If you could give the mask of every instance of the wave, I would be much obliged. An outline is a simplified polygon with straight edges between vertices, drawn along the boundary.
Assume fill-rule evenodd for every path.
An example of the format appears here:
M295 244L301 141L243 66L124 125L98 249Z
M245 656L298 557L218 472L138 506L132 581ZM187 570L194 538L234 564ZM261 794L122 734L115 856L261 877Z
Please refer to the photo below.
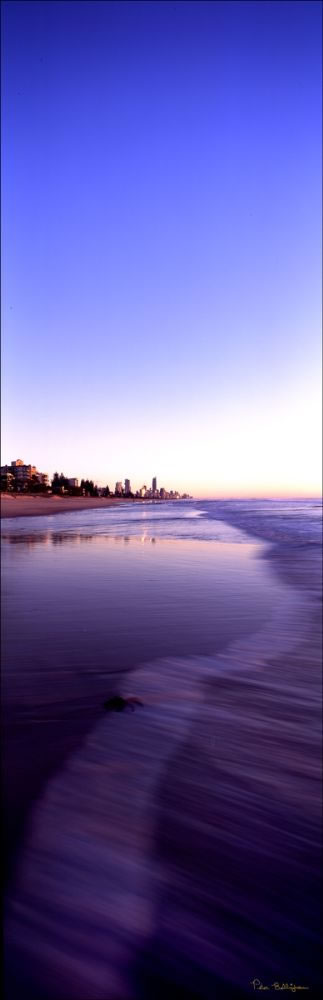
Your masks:
M316 754L319 741L318 665L302 599L289 594L287 602L278 608L270 623L252 637L234 642L216 657L167 658L145 664L125 679L122 694L138 697L143 704L133 712L105 716L59 775L50 782L33 815L7 911L6 928L12 959L28 982L28 965L33 964L33 997L49 998L143 1000L145 974L154 977L154 966L168 987L174 979L187 993L195 981L199 997L209 996L210 982L229 981L237 988L246 987L260 969L263 982L282 973L285 980L312 982L315 971L314 888L319 831L319 778Z

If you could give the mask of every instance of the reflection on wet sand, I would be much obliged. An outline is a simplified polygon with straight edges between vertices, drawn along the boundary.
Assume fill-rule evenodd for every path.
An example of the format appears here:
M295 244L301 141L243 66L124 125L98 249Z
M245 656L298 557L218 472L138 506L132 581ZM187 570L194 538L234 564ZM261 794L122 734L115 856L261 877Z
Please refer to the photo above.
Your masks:
M320 688L319 549L315 543L304 544L307 525L288 542L289 520L281 524L282 541L276 547L233 541L167 541L149 530L96 536L90 548L80 546L87 533L76 532L75 543L68 532L40 533L47 546L38 554L36 544L26 559L9 558L8 602L14 609L7 655L11 778L23 772L20 793L30 783L25 805L28 821L6 907L9 1000L148 1000L175 995L184 1000L209 1000L250 996L253 981L298 983L311 991L319 983L318 892L320 825ZM138 698L142 704L136 712L104 713L104 700L115 696ZM52 535L63 537L64 551L52 541ZM29 776L23 770L33 753ZM272 543L275 530L270 522L268 536Z
M147 533L141 536L131 535L124 536L120 535L105 535L100 532L100 535L88 534L81 532L77 533L73 532L58 532L48 531L43 533L23 534L20 535L16 533L9 534L3 532L1 536L3 540L8 542L13 545L28 548L32 548L38 545L59 545L68 544L73 545L85 542L89 542L99 544L101 543L106 544L109 542L123 542L128 545L131 540L136 540L139 536L141 542L150 542L155 544L157 539Z
M223 542L192 538L180 539L158 536L147 528L138 537L138 519L125 532L117 534L112 520L110 532L92 534L73 526L76 533L50 530L33 533L25 528L3 533L4 576L3 611L6 621L3 639L2 697L4 710L6 767L5 772L6 842L12 863L32 801L40 795L45 782L81 741L100 715L105 698L114 694L115 679L158 656L207 654L221 648L234 636L248 633L265 620L280 593L269 572L255 556L262 550L260 544ZM53 536L64 540L58 544L52 543ZM121 515L120 530L125 522Z

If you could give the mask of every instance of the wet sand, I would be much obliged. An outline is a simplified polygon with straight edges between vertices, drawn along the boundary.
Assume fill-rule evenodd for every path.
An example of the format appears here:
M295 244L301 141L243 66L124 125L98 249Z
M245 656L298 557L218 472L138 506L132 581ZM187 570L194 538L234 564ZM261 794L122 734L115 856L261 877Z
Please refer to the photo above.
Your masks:
M80 514L47 519L42 518L42 532L36 522L4 524L2 533L4 578L3 597L3 674L2 681L3 735L6 871L8 879L23 835L24 825L34 801L41 795L47 783L82 742L102 715L102 702L119 687L121 673L128 673L157 657L215 654L243 633L251 633L267 619L269 610L287 590L277 584L269 566L263 566L259 556L264 546L249 543L241 533L229 529L229 542L153 538L123 537L95 534L96 511L87 515L85 534L80 533ZM124 523L124 517L138 529L137 509L101 513L100 522ZM150 508L153 524L160 524L158 508ZM62 522L69 521L68 530L62 530Z
M113 506L121 503L142 502L139 497L132 501L128 498L108 497L78 497L28 496L24 496L1 494L1 517L6 518L49 515L96 508L103 508Z
M293 585L290 608L282 607L264 629L249 638L230 644L219 656L168 659L142 667L124 681L123 693L136 695L144 704L135 711L102 719L48 787L33 815L10 897L7 931L12 960L19 969L14 995L47 1000L142 1000L169 995L176 986L180 998L207 998L252 995L251 981L257 976L263 984L294 983L315 990L319 983L318 884L320 840L321 656L319 599L321 582L319 552L311 546L296 546L276 545L266 553L279 573Z

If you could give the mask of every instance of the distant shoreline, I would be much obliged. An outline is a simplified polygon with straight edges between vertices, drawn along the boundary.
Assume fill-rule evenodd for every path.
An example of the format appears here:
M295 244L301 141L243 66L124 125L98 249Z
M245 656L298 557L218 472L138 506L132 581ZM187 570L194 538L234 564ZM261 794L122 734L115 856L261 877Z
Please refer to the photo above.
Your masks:
M97 497L84 497L44 496L34 495L24 496L1 494L1 519L7 518L51 515L59 513L76 512L74 511L96 508L104 508L117 505L124 502L131 503L142 502L141 498Z

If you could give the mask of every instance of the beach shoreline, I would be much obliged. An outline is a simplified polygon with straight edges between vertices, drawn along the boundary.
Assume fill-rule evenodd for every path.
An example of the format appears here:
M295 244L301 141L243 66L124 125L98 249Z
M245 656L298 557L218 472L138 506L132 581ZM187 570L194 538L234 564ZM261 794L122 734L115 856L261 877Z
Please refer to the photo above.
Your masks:
M290 597L261 628L208 656L169 657L144 663L118 682L122 695L139 697L140 706L134 713L89 719L88 731L50 777L33 806L19 848L19 862L9 888L6 918L9 987L13 998L20 998L26 980L34 1000L112 996L119 1000L142 1000L167 994L178 975L182 997L192 988L191 995L206 1000L225 985L244 997L250 995L250 982L259 963L264 982L272 982L283 953L283 977L312 989L318 984L316 921L319 792L320 674L319 544L306 544L298 527L285 537L286 525L278 523L275 544L269 517L250 520L250 534L270 542L262 556L290 586ZM64 946L59 967L45 928L49 897L52 936L59 943L63 926ZM246 529L247 518L227 510L227 521ZM250 904L249 926L245 929L245 902ZM35 941L40 955L34 967ZM75 898L78 908L75 929Z
M48 774L37 795L30 794L10 865L6 909L7 971L9 996L17 1000L26 988L34 1000L114 996L118 1000L143 1000L167 994L178 975L181 992L206 1000L225 985L241 997L250 995L250 982L260 964L263 982L272 982L283 953L283 978L315 988L319 978L316 939L320 721L320 533L285 516L238 509L229 504L216 504L216 517L266 543L259 551L265 575L270 562L276 578L287 584L289 593L264 626L230 642L213 654L173 656L142 662L136 669L118 676L118 693L139 697L139 710L110 717L103 715L98 696L85 698L71 711L60 712L59 691L65 675L55 669L56 687L51 720L51 699L35 700L32 725L26 720L32 767L38 770L39 753L48 755ZM49 898L52 939L59 944L63 933L64 943L59 966L46 929ZM16 720L14 739L20 756L24 742L23 721ZM116 678L104 678L105 695L113 694ZM245 931L245 901L249 899L249 925ZM28 676L29 689L37 680L37 672ZM64 752L57 757L58 739Z
M46 496L31 495L27 496L3 494L1 496L1 519L17 517L42 516L51 515L59 513L66 513L91 509L112 507L121 503L129 503L142 502L141 498L101 497L80 497Z

